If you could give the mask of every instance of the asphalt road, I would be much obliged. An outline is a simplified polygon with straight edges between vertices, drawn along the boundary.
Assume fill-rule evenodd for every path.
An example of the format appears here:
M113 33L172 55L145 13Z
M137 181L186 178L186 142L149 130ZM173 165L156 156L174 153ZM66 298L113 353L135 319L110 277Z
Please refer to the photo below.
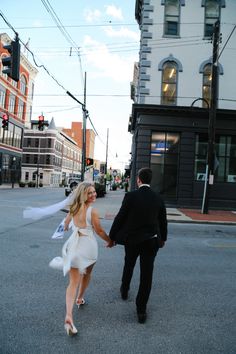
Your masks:
M37 206L60 201L64 198L63 191L59 189L52 190L18 189L14 190L0 190L0 290L0 354L72 353L89 354L118 354L130 353L167 354L236 353L236 284L235 280L236 268L236 226L180 224L169 224L169 239L164 249L160 250L156 260L152 291L148 308L148 318L146 324L137 323L134 301L139 277L138 264L135 271L128 301L121 301L119 294L119 290L123 259L123 249L120 245L112 249L106 249L102 240L98 238L99 248L99 258L94 270L92 281L86 295L87 305L75 311L75 323L79 331L78 337L70 338L65 335L63 324L65 309L65 292L67 281L59 271L52 270L48 266L49 261L60 253L64 240L52 240L51 235L65 214L61 212L54 216L38 221L22 220L22 210L27 206ZM102 220L103 227L109 232L112 220Z

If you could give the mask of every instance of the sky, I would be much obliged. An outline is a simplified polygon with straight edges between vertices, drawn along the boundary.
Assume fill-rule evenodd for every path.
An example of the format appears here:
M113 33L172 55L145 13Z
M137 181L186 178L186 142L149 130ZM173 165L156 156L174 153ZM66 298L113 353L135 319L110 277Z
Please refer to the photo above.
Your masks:
M130 158L132 136L128 131L128 122L132 109L132 102L130 98L130 83L133 78L133 72L134 62L138 60L140 34L137 22L135 20L135 0L106 1L100 0L33 0L11 0L1 4L1 12L10 24L18 33L20 38L24 43L28 43L29 49L33 52L37 65L44 65L49 73L39 66L35 82L35 90L32 119L36 119L43 112L46 121L54 118L56 126L70 128L72 121L82 121L82 107L65 93L70 91L80 102L84 103L85 74L86 72L86 107L97 135L95 142L95 158L105 162L106 155L106 146L108 141L108 167L124 169ZM0 33L6 33L14 39L14 33L0 17ZM22 47L22 52L33 65L33 57ZM87 128L93 128L89 120L87 120Z

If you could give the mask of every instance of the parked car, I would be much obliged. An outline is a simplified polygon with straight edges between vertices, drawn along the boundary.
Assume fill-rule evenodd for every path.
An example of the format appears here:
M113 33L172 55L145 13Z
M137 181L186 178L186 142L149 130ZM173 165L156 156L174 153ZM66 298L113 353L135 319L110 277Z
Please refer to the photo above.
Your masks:
M81 181L81 179L79 178L70 178L69 177L68 182L65 188L65 196L69 196L69 195L77 186ZM100 197L104 197L106 192L104 182L103 184L96 181L95 184L94 184L98 199Z
M67 184L65 187L65 196L69 196L69 195L77 186L81 181L81 179L79 178L73 177L68 179Z

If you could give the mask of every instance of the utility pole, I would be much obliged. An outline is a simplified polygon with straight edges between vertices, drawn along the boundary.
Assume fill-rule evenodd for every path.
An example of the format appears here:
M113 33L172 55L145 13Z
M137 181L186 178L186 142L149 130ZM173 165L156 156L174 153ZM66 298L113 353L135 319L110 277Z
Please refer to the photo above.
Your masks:
M87 117L86 102L86 78L87 76L85 71L84 86L84 101L82 109L83 109L83 122L82 139L82 158L81 175L81 181L84 181L85 170L86 162L86 121Z
M209 115L208 136L208 148L207 163L206 174L205 178L207 179L205 187L205 195L204 202L202 206L202 213L207 214L208 212L209 200L211 187L214 183L215 157L215 131L216 111L218 104L218 79L219 75L218 68L218 55L219 51L220 29L220 22L221 21L217 20L214 27L213 36L213 45L212 68L212 72L211 95Z
M105 192L106 190L107 174L107 169L108 153L108 146L109 132L109 128L107 128L107 134L106 149L106 154L105 165L104 172L105 178L104 177L105 188Z

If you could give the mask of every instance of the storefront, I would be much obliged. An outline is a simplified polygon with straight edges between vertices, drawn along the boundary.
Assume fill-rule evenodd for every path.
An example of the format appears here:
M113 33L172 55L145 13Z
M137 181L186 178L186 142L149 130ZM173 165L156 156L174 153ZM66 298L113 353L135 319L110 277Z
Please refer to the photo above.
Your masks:
M135 177L138 169L145 166L151 167L153 172L152 188L162 194L167 204L176 206L201 207L204 189L207 153L208 149L208 133L209 113L207 109L192 107L174 107L134 104L130 129L133 134L131 169L131 189L135 189ZM215 207L236 208L236 111L219 109L217 113L215 125L215 167L214 182L211 188L209 199L210 206Z
M0 126L0 185L5 184L12 184L20 182L21 170L22 146L23 128L16 125L11 122L9 122L7 131Z

